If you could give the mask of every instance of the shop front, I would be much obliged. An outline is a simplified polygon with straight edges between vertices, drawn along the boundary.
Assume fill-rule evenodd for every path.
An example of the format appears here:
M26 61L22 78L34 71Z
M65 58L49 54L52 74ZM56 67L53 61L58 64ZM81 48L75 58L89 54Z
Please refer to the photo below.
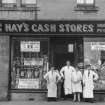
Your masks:
M47 97L46 96L47 90L46 82L43 77L49 71L50 65L54 65L56 69L60 71L61 67L63 67L68 59L70 60L72 65L75 66L77 62L77 60L80 60L82 63L83 58L82 55L83 51L83 46L82 37L74 38L76 37L71 37L65 36L67 37L61 36L59 37L54 35L54 36L49 37L49 36L42 37L40 36L30 36L32 37L26 36L18 37L12 36L10 40L11 40L11 97L13 100L15 96L16 98L16 92L17 94L17 98L21 91L23 96L24 94L28 97L26 98L28 99L32 99L36 97L32 95L39 94L39 93L45 95L43 98ZM81 57L77 57L78 53L82 53L78 56L82 56ZM29 94L31 91L31 97ZM23 91L25 93L23 94ZM28 94L30 96L27 96ZM35 93L32 93L33 92ZM24 99L24 96L23 97Z
M0 97L3 97L12 100L46 100L47 90L46 82L43 77L45 73L49 72L50 65L54 65L56 69L60 71L61 67L65 65L66 60L70 60L71 61L71 65L75 67L78 63L90 63L95 71L99 74L99 79L95 84L95 94L96 100L105 100L103 96L104 95L105 97L105 35L105 21L0 21L0 35L1 33L0 40L0 57L2 58L0 61L0 73L1 71L0 77L4 81L0 81L0 91L2 91L2 95ZM58 97L61 98L61 94L62 92L58 87Z

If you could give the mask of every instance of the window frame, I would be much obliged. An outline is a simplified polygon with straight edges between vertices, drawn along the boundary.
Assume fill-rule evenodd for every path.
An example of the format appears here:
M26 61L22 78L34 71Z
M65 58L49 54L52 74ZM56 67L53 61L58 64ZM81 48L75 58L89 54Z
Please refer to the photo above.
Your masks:
M1 7L15 7L17 3L17 2L17 0L15 0L16 2L12 3L3 3L3 0L1 0L0 3Z
M88 7L86 6L91 7L89 6L94 7L95 5L95 0L93 0L93 3L86 3L87 0L82 0L85 2L81 3L78 3L78 0L77 1L77 6L81 6Z
M17 2L17 0L12 0L16 2L13 3L7 2L8 3L3 3L4 0L1 0L1 3L4 4L13 4ZM7 1L8 1L9 0L7 0Z
M37 37L33 39L34 38L28 37L22 37L16 38L18 37L12 37L11 40L11 59L10 57L11 61L10 66L11 70L10 72L12 73L10 74L15 74L12 72L13 68L12 70L14 64L14 62L13 64L14 58L16 53L14 53L14 44L17 40L20 44L21 41L40 41L41 43L44 42L45 43L46 41L47 45L48 49L47 48L47 53L46 53L48 58L48 68L49 68L49 38L39 38L41 37L37 38ZM37 89L33 88L22 88L12 87L13 86L12 81L13 83L12 79L13 80L12 75L11 76L10 79L11 77L10 81L11 85L11 90L19 90L17 91L22 90L31 91L29 90L38 91L46 91L47 89L47 87L44 88L43 86L42 88L43 84L41 84L41 88ZM50 69L46 69L47 71L44 71L44 68L43 71L41 72L45 73L43 72L48 72L48 71ZM44 47L42 45L39 47ZM44 55L45 53L46 52L43 53ZM41 82L43 82L42 79ZM44 50L39 50L42 51ZM44 67L44 63L43 66ZM22 79L21 77L20 79ZM27 77L26 79L28 79ZM41 55L41 52L40 53Z
M16 3L3 3L3 0L0 0L0 6L3 7L8 7L6 8L11 7L11 8L14 7L26 7L24 8L31 7L37 7L37 0L36 0L36 4L24 4L23 5L22 0L16 0Z
M22 0L21 1L21 3L20 3L22 7L36 7L37 5L37 0L36 0L36 4L34 4L22 3Z

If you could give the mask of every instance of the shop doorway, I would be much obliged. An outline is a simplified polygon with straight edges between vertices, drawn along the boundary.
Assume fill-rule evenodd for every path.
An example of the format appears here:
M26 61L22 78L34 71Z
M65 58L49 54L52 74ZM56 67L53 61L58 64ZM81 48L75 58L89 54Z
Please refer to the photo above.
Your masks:
M53 62L57 70L58 69L60 71L62 67L66 65L66 61L68 60L72 63L70 64L75 67L77 64L77 63L82 62L83 62L83 44L82 37L78 37L74 36L76 37L58 37L52 38L53 48L54 49L53 56L54 60L53 58ZM72 99L73 96L71 95L69 95L65 97L64 92L63 84L62 83L61 90L61 98L67 98Z
M67 60L70 60L72 66L76 66L78 64L76 63L83 62L83 57L84 59L83 54L84 56L83 51L83 37L79 37L75 36L71 37L73 36L67 36L63 37L65 36L61 36L59 37L54 37L50 39L52 40L50 40L52 47L51 45L52 51L51 49L52 54L53 62L52 62L59 71L63 66L65 66Z
M73 53L56 53L55 56L55 65L59 71L63 66L67 65L66 64L66 61L69 60L70 60L72 66L76 65L75 64L75 55L74 57L75 53L71 52Z

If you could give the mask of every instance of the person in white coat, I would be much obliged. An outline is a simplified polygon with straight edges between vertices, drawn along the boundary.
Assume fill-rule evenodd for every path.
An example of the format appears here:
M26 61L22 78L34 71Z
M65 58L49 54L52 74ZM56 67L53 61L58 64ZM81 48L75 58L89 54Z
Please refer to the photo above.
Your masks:
M94 100L94 92L93 94L94 86L94 81L98 79L98 74L94 72L91 68L91 65L87 65L86 69L84 70L83 79L83 97L85 100L86 101L94 102L93 98Z
M75 68L71 66L70 61L66 61L66 66L62 67L62 68L60 72L61 76L64 80L64 90L65 96L70 95L68 94L72 94L72 84L71 80L72 72L75 71Z
M56 101L57 97L57 84L60 79L60 77L59 73L55 70L54 71L54 67L52 65L50 70L51 71L49 71L44 75L44 79L48 80L47 81L47 82L48 95L47 93L48 101L52 100L51 101L53 100Z
M81 83L82 79L82 75L81 70L80 72L78 67L76 67L76 69L72 74L72 89L74 96L74 97L73 101L76 102L74 101L79 101L80 103L80 95L82 92L82 84ZM75 98L78 97L77 99Z

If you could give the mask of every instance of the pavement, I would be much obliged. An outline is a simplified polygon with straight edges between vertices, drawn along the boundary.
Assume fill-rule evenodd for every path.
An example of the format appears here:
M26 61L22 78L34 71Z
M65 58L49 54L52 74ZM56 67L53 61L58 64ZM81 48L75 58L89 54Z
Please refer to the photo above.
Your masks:
M105 105L105 102L97 102L93 103L83 102L78 102L64 101L50 102L44 101L39 101L41 102L37 101L3 101L5 102L1 101L0 104L1 105Z

